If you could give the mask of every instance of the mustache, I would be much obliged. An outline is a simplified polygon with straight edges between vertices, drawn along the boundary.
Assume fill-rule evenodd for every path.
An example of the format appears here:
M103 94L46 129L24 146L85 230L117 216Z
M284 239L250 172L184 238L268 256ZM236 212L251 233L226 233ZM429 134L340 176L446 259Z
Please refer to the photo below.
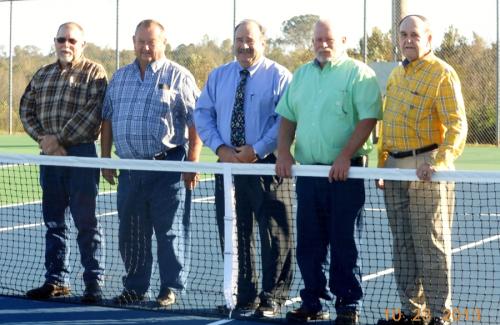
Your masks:
M253 49L248 48L246 49L238 49L237 53L240 54L253 54L254 50L253 52Z

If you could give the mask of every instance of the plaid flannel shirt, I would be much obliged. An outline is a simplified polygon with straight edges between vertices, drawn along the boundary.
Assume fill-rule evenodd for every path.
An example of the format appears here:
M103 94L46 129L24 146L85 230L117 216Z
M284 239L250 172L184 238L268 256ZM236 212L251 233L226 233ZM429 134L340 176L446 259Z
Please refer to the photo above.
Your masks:
M96 141L100 130L102 106L107 84L106 72L102 66L83 57L63 70L58 62L44 66L36 72L26 89L21 99L20 106L20 118L27 133L37 142L39 136L48 135L55 135L60 143L65 146Z
M438 58L431 52L423 58L412 62L405 61L402 66L395 68L388 79L381 132L379 143L379 155L378 166L383 167L388 156L388 152L411 150L434 144L438 144L438 152L432 164L439 168L453 168L453 162L463 151L465 144L467 132L467 122L465 114L465 108L459 79L454 69L444 61Z

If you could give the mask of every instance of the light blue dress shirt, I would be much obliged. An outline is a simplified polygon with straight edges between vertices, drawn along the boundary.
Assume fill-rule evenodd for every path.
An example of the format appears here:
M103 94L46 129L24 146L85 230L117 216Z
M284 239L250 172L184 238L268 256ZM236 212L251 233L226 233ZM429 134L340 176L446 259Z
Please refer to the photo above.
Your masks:
M108 87L105 98L102 115L104 120L111 120L113 137L117 155L121 158L134 159L151 159L155 154L173 147L186 144L188 140L188 127L193 126L193 111L199 90L192 75L188 70L176 63L164 58L151 63L147 66L143 80L141 80L140 70L137 60L130 64L116 71Z
M245 136L246 144L251 145L259 157L263 158L274 151L277 146L277 138L280 120L279 115L275 112L275 108L291 80L291 73L284 67L273 61L264 57L251 67L247 68L250 73L246 83L244 108L245 114ZM215 152L218 147L224 144L231 147L231 119L237 86L240 80L240 71L244 69L236 60L214 69L210 74L206 84L197 102L194 116L196 128L204 144L209 147Z

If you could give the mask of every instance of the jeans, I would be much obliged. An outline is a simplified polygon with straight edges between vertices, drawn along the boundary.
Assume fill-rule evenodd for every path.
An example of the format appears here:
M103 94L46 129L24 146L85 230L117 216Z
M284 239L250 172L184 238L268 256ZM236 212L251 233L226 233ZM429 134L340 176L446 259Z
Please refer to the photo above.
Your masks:
M330 260L329 281L330 290L336 297L336 312L359 310L363 294L361 286L361 267L358 260L363 209L365 197L363 179L351 179L329 183L328 178L310 177L298 177L296 186L297 194L297 262L303 278L305 287L301 292L301 297L304 305L311 310L321 310L320 298L329 299L326 287L327 283L323 268L326 261L328 246L330 250Z
M119 221L119 248L125 267L126 274L123 278L124 289L143 296L149 288L153 262L152 249L152 235L154 231L157 242L157 253L161 286L160 291L168 288L183 289L185 285L186 270L184 266L185 261L186 245L188 241L188 234L183 230L188 227L182 221L189 222L188 218L181 218L179 206L185 192L181 183L181 174L177 172L170 172L127 170L121 170L118 179L118 196L117 200ZM167 152L166 160L183 161L187 152L180 146Z
M86 284L102 280L104 266L103 261L101 231L95 214L96 198L98 192L99 174L99 169L56 166L42 166L40 168L40 182L42 189L42 206L44 222L47 228L46 235L45 265L46 269L45 279L47 283L68 284L68 263L69 249L66 243L68 236L68 227L65 221L65 211L68 206L78 232L77 239L81 257L81 262L84 268L83 279ZM91 157L97 157L95 145L90 143L71 146L66 148L68 156Z

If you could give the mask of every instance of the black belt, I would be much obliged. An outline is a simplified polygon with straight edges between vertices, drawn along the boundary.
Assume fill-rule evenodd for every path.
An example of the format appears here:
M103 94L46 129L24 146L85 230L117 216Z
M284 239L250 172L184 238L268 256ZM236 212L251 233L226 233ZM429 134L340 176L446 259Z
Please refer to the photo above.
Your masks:
M404 151L393 152L389 152L390 156L397 159L404 158L412 156L415 156L424 153L434 150L438 148L438 145L434 143L435 144L433 144L416 149L412 150Z
M168 153L180 147L181 146L178 146L171 148L167 150L162 151L154 155L152 159L155 160L165 160L167 157Z

